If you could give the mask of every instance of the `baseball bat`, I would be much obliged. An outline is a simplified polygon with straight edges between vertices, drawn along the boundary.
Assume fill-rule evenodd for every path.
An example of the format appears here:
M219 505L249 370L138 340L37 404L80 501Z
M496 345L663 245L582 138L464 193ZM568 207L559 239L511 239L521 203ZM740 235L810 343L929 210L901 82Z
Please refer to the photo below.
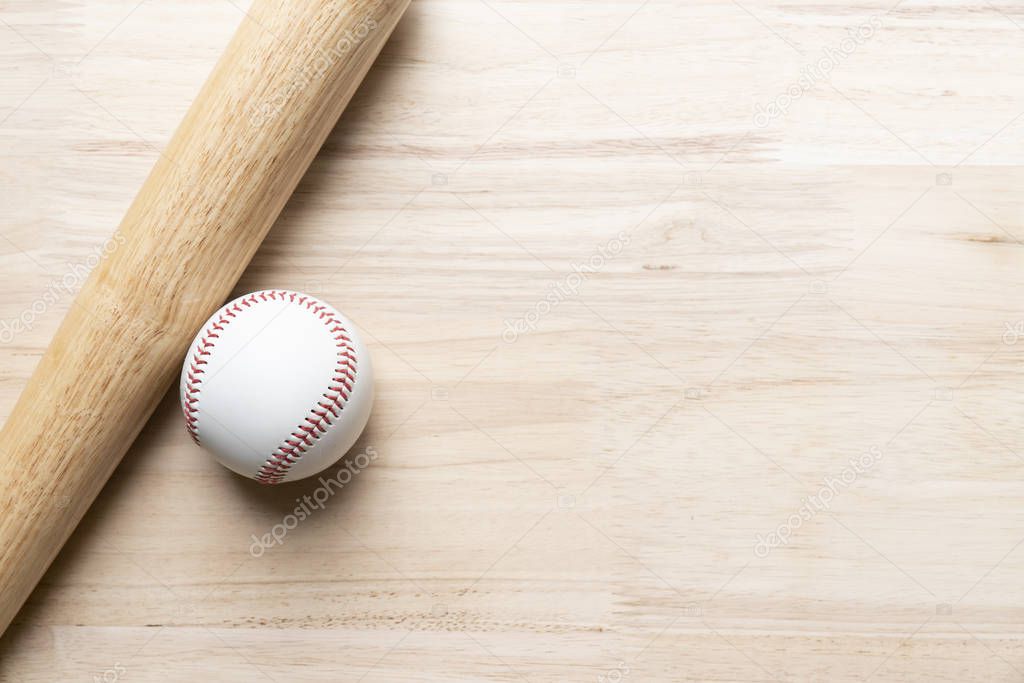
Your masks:
M226 299L409 4L410 0L256 0L125 216L105 256L83 286L0 433L0 631L2 635L74 529L156 407L177 373L189 344L207 318Z

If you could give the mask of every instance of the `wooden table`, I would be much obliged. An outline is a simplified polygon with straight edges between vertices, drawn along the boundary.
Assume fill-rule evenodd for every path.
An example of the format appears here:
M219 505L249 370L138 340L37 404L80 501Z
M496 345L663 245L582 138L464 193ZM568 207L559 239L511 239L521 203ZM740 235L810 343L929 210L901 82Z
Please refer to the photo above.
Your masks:
M1024 9L1009 0L895 2L417 0L237 290L290 287L323 297L353 317L369 340L380 375L375 416L355 451L380 455L301 524L288 516L318 482L263 489L228 473L188 441L172 391L0 646L1 681L792 681L1020 681L1024 676L1024 447L1023 443L1024 287ZM234 0L8 0L0 5L0 416L6 416L78 287L247 8ZM280 544L253 544L278 526Z

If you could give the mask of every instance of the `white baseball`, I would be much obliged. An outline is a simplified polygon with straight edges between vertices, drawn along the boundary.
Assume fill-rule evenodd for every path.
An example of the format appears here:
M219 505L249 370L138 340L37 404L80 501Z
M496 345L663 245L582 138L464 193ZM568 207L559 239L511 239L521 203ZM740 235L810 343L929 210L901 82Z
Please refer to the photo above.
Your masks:
M351 322L328 304L301 293L279 290L258 291L230 302L211 317L193 342L185 361L180 384L181 403L189 435L223 465L237 473L266 484L284 483L315 475L339 460L355 443L368 421L373 401L373 374L369 354Z

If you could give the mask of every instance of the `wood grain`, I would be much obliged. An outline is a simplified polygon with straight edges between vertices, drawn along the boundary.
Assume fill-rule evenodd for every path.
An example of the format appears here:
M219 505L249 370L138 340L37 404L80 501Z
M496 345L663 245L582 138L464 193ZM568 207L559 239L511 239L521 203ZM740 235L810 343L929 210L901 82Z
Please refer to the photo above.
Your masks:
M229 294L408 5L408 1L355 0L335 3L259 2L251 10L128 211L116 234L104 243L97 263L0 433L0 595L1 634L91 504L179 371L184 352L200 327Z
M1024 18L1018 3L913 0L883 2L416 0L235 290L288 286L322 296L354 319L368 338L380 378L376 412L358 450L373 446L381 458L258 559L250 555L251 536L270 532L317 484L266 492L232 476L192 447L169 395L0 645L0 680L247 681L616 681L689 681L1018 681L1024 678L1024 516L1021 456L1022 310ZM13 320L107 239L249 5L191 0L68 2L16 0L0 4L0 266L0 321ZM62 295L0 351L0 415L7 415L71 301ZM765 127L754 116L873 15L881 27ZM882 457L764 557L756 542L787 521L853 458L878 448ZM522 318L624 230L631 242L510 344L501 338L507 321Z

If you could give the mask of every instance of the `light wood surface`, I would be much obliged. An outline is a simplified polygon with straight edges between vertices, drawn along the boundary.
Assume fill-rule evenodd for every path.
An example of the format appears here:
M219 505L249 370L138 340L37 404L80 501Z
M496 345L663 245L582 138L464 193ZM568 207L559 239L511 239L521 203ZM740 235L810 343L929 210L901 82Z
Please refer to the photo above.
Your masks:
M314 481L268 491L235 477L194 448L169 394L0 644L0 681L438 681L1019 681L1024 679L1024 448L1021 444L1024 250L1024 11L1012 2L881 2L416 0L236 289L292 288L323 297L353 318L368 338L379 375L377 410L357 451L373 448L380 457L258 558L249 547L321 486ZM51 286L107 240L249 6L238 0L7 1L0 4L0 322L30 314L31 328L0 346L0 416L7 416L71 301ZM615 246L621 232L629 242L572 291L574 268ZM550 295L558 302L512 341L505 322L522 318ZM756 120L757 111L795 86L800 95L783 115ZM831 77L802 90L807 66L833 58ZM808 498L832 484L829 507L800 516ZM756 541L786 524L793 534L768 552ZM876 27L847 54L847 28ZM863 456L870 465L844 484L847 461Z
M114 234L105 241L96 257L98 261L0 433L0 630L2 634L156 408L172 379L181 375L182 351L232 290L407 7L409 0L346 0L338 3L310 4L266 1L255 3ZM5 330L11 342L30 325L19 318Z

